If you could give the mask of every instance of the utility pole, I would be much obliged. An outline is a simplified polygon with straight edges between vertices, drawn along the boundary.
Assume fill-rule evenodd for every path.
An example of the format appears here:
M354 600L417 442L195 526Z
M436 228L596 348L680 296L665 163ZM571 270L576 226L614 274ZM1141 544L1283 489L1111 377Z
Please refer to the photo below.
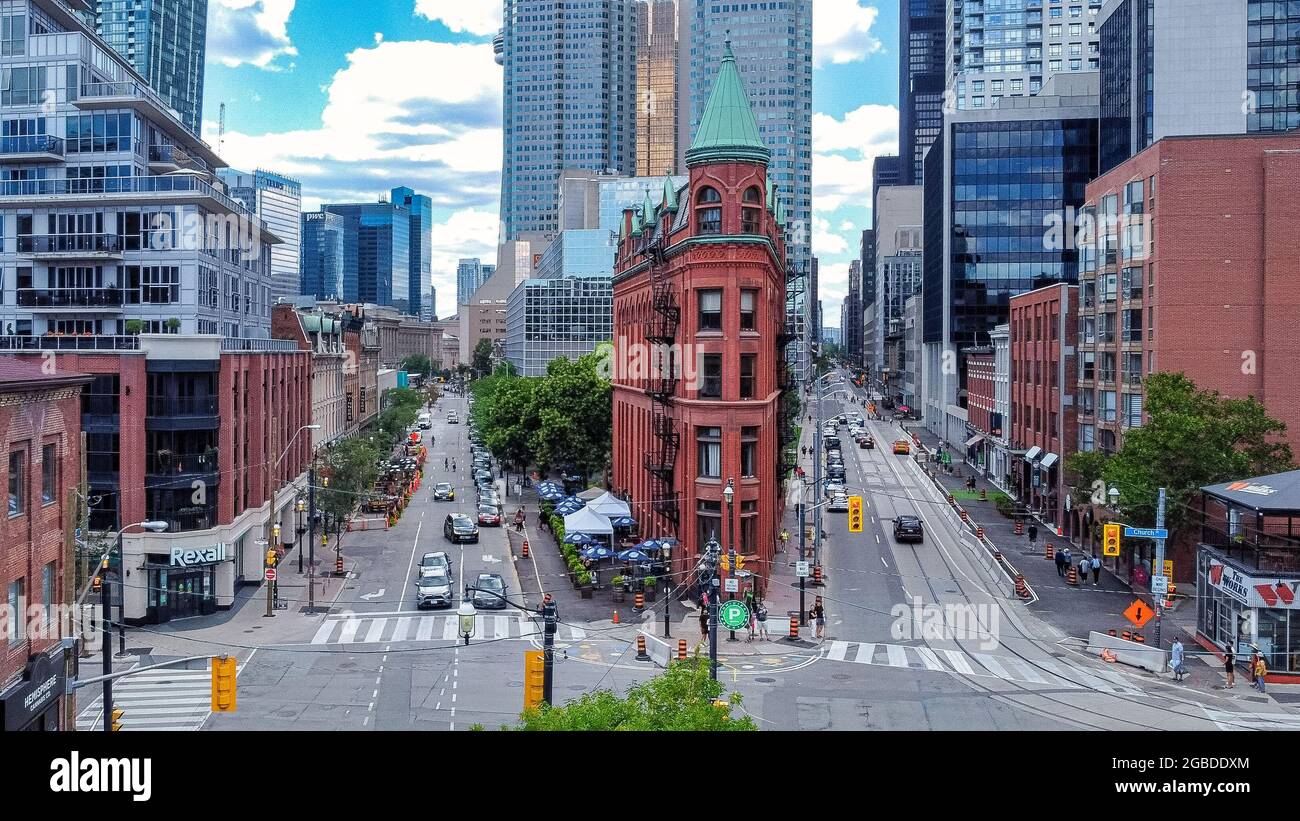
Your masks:
M548 596L544 601L542 607L542 612L544 623L543 650L544 657L543 702L548 706L552 704L554 673L554 641L558 626L558 617L557 606L554 600Z
M106 677L103 682L103 731L111 733L113 724L112 675L112 641L110 611L111 613L112 585L106 572L107 560L101 571L101 614L102 628L101 632L103 673Z
M720 581L718 575L718 563L720 555L720 546L715 539L711 539L707 546L707 553L705 575L708 585L709 636L710 646L710 673L712 680L718 681L717 642L718 614Z
M821 507L815 503L820 500L815 497L822 492L822 478L821 457L822 453L823 407L819 382L815 381L813 385L813 394L817 412L816 426L814 433L814 497L813 521L814 533L813 537L814 553L814 567L821 567L821 534L822 528Z
M800 535L800 549L798 561L805 561L805 554L806 525L805 518L805 505L801 488L800 502L798 504ZM799 591L800 597L799 616L800 626L806 626L806 614L805 597L806 579L805 575L799 575Z
M1158 649L1161 645L1161 627L1164 595L1153 596L1155 625L1154 632L1155 645ZM1165 539L1159 537L1156 542L1155 566L1153 575L1164 575ZM1159 490L1156 524L1157 529L1163 529L1165 525L1166 501L1166 488L1162 486Z
M315 459L313 454L308 473L309 482L308 491L308 549L310 553L308 562L309 588L309 599L308 614L314 613L314 570L315 562L314 557L316 510L316 488ZM299 556L301 570L302 551L300 549Z

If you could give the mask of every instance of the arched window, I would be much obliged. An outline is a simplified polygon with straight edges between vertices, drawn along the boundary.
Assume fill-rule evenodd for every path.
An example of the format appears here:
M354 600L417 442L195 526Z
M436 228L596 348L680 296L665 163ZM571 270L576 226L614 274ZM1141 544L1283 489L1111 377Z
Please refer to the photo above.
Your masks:
M742 207L742 233L751 234L760 234L762 227L762 195L760 190L756 185L745 191L743 197L744 207Z
M698 233L703 234L720 234L722 230L722 199L720 194L715 188L706 186L700 190L696 198L697 205L696 210Z

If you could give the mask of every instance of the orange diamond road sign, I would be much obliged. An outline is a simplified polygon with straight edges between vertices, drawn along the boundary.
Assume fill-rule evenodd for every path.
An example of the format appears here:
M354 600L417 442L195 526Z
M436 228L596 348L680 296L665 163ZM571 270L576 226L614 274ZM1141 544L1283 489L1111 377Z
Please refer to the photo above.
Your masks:
M1137 628L1141 628L1154 617L1154 610L1144 602L1140 600L1136 600L1124 611L1123 615Z

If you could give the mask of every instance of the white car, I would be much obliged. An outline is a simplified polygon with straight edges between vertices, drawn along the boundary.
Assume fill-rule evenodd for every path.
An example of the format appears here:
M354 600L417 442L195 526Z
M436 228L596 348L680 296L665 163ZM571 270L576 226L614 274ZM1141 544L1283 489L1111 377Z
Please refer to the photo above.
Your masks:
M828 511L835 512L847 512L849 508L848 496L845 492L841 491L832 494L828 504Z
M826 482L824 494L828 499L840 494L847 495L845 486L842 480L830 479Z

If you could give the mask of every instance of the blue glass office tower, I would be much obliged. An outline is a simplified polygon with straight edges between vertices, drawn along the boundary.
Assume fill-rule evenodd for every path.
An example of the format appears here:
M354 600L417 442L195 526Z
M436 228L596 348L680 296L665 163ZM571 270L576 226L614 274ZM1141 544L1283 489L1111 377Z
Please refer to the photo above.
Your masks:
M95 0L95 27L98 34L133 65L132 66L171 107L180 113L183 124L196 135L201 133L208 0Z
M504 145L501 200L502 242L514 240L527 233L559 231L557 178L565 167L630 174L635 172L635 14L633 0L593 0L578 3L561 0L505 0L500 61L504 68L503 119Z
M341 204L325 205L322 210L348 218L344 241L345 266L344 287L346 301L388 306L410 314L410 216L405 207L394 203L380 202L365 204Z
M345 238L348 232L348 219L338 214L321 211L302 214L301 241L301 274L300 293L321 300L344 300L346 296L344 279L345 257Z
M427 319L432 317L431 237L431 200L428 196L415 194L414 190L404 187L392 189L391 198L392 203L404 207L409 215L409 313Z

